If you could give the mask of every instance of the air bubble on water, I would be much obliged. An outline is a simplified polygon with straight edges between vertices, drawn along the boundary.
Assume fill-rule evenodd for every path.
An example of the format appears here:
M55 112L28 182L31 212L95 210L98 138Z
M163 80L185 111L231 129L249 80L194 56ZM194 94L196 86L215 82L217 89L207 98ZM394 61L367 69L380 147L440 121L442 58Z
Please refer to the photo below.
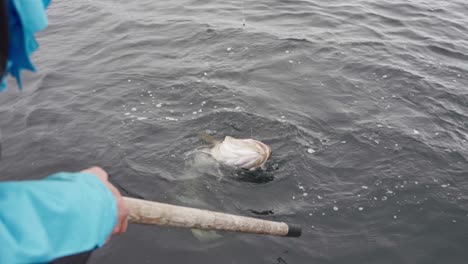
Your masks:
M309 216L313 216L313 214L311 213L309 213Z
M295 200L297 198L294 196L292 196L292 199Z
M304 197L308 196L308 194L309 193L305 192L302 194Z
M442 184L441 187L444 188L448 187L450 185L448 184Z
M289 60L289 63L293 63L294 61L293 60Z
M453 224L454 223L458 222L456 220L452 220Z
M142 105L146 104L144 102L140 102L141 106Z
M123 115L130 115L130 113L128 112Z
M206 101L202 101L201 105L204 106L206 103Z
M360 211L363 211L364 208L362 207L358 207L359 212Z
M298 185L298 188L303 191L305 190L305 187L301 185Z
M333 210L336 211L340 210L339 209L337 206L333 206Z
M286 50L285 53L290 53L290 51L288 50Z
M240 106L238 106L234 109L236 110L240 110Z
M131 111L137 111L137 108L132 108Z
M414 129L413 130L413 134L417 135L421 133L417 130L415 129Z
M232 49L233 48L229 47L226 49L228 52L232 50Z
M344 141L341 141L341 144L346 144L348 142Z
M327 215L323 212L322 215L323 216Z
M395 219L397 219L397 216L395 215L392 217Z
M387 78L387 75L383 75L382 77L383 79Z
M145 120L148 118L146 117L137 117L137 120Z
M155 106L159 108L162 107L162 103L159 103Z
M205 71L204 74L204 76L207 76L208 75Z
M382 128L383 126L384 125L378 124L377 127Z
M197 111L201 113L202 111L202 109L200 109Z
M284 119L285 117L286 116L281 116L281 119Z
M319 200L323 199L323 197L319 195L317 195L317 197Z
M128 82L131 82L130 78L129 80L128 78Z
M387 190L388 195L389 194L393 194L394 192L390 190Z
M382 201L386 201L388 198L385 196L384 195L381 199Z
M378 198L377 197L373 197L374 200L378 200Z
M311 154L316 153L314 152L316 151L311 148L310 148L306 151Z
M196 115L198 113L195 111L194 110L193 115Z
M368 189L368 186L361 186L362 189Z

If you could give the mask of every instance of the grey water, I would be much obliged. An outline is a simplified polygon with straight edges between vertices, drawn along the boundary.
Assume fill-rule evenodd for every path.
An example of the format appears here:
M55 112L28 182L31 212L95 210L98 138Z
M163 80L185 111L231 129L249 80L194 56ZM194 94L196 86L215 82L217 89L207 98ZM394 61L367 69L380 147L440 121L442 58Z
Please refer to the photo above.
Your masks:
M136 225L94 253L89 263L270 263L274 264L331 263L468 263L468 149L468 2L461 0L444 1L300 0L178 0L168 1L54 0L49 10L49 27L37 36L41 47L34 57L37 73L24 73L24 89L20 92L11 81L8 90L0 95L0 126L2 137L1 180L38 179L57 171L75 171L97 164L109 171L111 181L127 196L299 224L304 230L300 239L227 233L218 233L223 237L210 241L198 241L189 230ZM267 171L249 174L225 169L221 178L187 164L186 154L201 145L198 134L208 130L218 138L228 135L240 138L255 138L270 145L274 152Z

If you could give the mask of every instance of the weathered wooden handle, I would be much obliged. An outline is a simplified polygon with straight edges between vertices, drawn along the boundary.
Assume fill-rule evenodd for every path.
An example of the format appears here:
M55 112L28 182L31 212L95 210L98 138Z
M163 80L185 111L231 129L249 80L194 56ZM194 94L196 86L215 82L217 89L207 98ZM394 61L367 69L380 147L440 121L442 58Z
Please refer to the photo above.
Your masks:
M136 199L127 197L123 197L129 210L129 220L131 223L144 224L151 224L165 226L212 230L272 235L278 236L297 237L301 236L301 227L295 225L291 225L281 222L276 222L222 213L198 209Z

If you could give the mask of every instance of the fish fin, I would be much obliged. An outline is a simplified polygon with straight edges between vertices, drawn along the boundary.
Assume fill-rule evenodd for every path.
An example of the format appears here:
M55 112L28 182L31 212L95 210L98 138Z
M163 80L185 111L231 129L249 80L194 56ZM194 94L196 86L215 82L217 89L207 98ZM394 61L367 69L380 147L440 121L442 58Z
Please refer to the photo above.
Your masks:
M211 144L215 144L219 142L218 140L211 135L206 132L203 132L199 134L199 136L200 140L204 141L206 143Z

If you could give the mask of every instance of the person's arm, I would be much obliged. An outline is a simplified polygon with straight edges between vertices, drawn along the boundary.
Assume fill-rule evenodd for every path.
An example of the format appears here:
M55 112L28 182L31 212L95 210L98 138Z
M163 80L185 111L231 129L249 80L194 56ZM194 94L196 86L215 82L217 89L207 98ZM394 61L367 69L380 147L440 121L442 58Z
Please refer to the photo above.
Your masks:
M44 263L63 256L70 255L86 251L102 246L112 233L119 233L124 232L127 226L126 217L126 208L118 211L122 207L120 194L116 195L117 190L107 182L107 175L104 171L97 168L78 173L58 173L37 181L9 182L0 183L0 263ZM99 177L101 171L105 176Z

